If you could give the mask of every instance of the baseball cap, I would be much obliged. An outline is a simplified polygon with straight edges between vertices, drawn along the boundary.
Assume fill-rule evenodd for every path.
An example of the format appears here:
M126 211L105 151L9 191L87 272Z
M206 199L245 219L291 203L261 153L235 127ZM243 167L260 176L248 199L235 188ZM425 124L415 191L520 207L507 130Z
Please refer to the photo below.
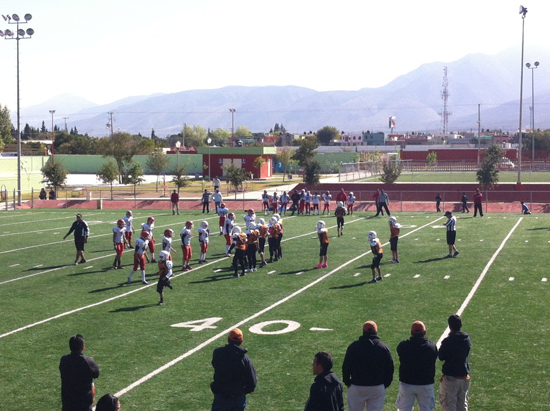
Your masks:
M377 324L373 321L368 321L364 323L363 327L363 331L366 332L377 332Z
M411 329L411 333L414 334L424 333L426 332L426 328L424 323L421 321L415 321L412 325Z
M232 330L231 331L228 338L228 339L234 342L241 343L243 342L243 334L241 330L237 328L236 328Z

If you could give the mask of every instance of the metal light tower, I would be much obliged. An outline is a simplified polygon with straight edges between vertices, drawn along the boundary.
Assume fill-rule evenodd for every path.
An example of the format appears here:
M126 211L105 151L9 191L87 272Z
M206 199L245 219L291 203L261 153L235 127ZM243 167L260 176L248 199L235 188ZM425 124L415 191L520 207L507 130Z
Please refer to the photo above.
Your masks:
M534 69L538 68L540 62L536 61L533 65L532 67L530 63L526 63L526 67L531 70L532 74L532 95L531 118L532 141L532 161L534 164L535 158L535 120L534 122L535 117L534 110L535 110L534 95Z
M521 184L522 153L522 108L523 86L523 72L524 50L524 20L527 12L527 8L520 6L520 10L519 12L522 16L522 39L521 58L520 93L519 122L519 126L518 133L519 131L518 169L518 177L517 184Z
M21 118L20 107L20 81L19 58L19 40L24 39L30 39L34 33L33 28L28 28L26 31L19 28L19 24L25 24L32 19L32 15L28 13L24 15L25 22L20 21L20 17L16 14L8 15L2 15L3 19L9 23L7 24L16 24L16 31L15 33L8 29L4 31L0 30L0 37L3 37L7 40L16 40L17 60L17 168L18 198L17 203L21 206L21 194L22 190L21 185L21 137L20 122Z
M232 147L235 147L234 130L234 115L236 111L235 109L229 109L230 113L231 111L232 121Z
M52 164L54 164L54 116L55 110L49 110L50 113L52 118L52 129L51 127L52 133Z

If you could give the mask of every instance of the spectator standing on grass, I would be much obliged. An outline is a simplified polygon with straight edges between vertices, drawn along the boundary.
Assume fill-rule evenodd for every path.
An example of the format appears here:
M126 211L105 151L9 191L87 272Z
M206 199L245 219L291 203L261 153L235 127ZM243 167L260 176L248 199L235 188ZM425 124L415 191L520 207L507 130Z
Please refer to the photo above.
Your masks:
M465 213L469 213L469 209L467 204L469 199L467 197L465 192L464 191L461 199L462 205L462 213L467 212Z
M344 189L345 188L341 188L340 192L337 195L335 200L338 202L342 201L345 205L347 198L347 194Z
M60 361L59 367L61 378L61 389L62 411L91 411L95 393L93 379L98 378L100 374L99 367L93 358L84 355L85 343L82 335L76 334L70 338L69 345L71 353L63 356Z
M81 212L76 215L76 221L72 225L69 231L63 238L64 239L72 233L74 232L74 240L76 251L75 265L78 265L80 263L85 263L86 261L84 254L85 248L85 244L87 243L89 235L89 229L88 224L84 221Z
M522 214L526 215L530 215L531 213L528 206L522 201L521 203L522 209Z
M377 211L376 216L378 216L380 212L384 217L384 211L380 209L379 203L380 189L377 189L377 190L372 197L375 204L376 210Z
M214 380L210 386L214 396L212 407L212 411L245 411L247 403L246 395L251 393L255 390L257 383L256 371L248 355L246 349L241 347L243 340L243 334L240 329L236 328L230 331L228 338L228 344L223 347L216 348L213 353L212 365L214 369Z
M442 369L443 375L440 381L439 397L441 409L445 411L468 411L468 393L470 386L470 370L468 362L468 358L471 347L471 341L469 335L465 332L461 331L462 323L461 317L455 314L449 317L448 322L450 331L448 336L442 342L439 351L439 359L444 362Z
M473 197L474 205L474 213L473 217L477 217L477 213L479 210L480 217L483 217L483 211L482 207L483 195L478 188L476 190Z
M438 355L437 345L426 337L426 328L424 323L420 321L416 321L412 324L411 331L411 337L407 340L403 340L397 347L397 351L400 360L399 375L399 390L396 403L398 411L412 411L416 399L420 411L430 411L434 409L435 403L434 383L436 370L435 365Z
M262 208L265 216L266 215L269 213L269 205L270 197L266 190L265 189L261 196L262 204Z
M174 216L177 212L177 215L179 215L179 194L174 189L170 199L171 201L172 213Z
M223 201L223 197L219 190L220 189L215 189L214 193L212 195L212 200L214 201L216 213L218 213L218 209L220 208Z
M105 394L105 395L101 397L97 403L96 407L96 411L120 411L121 409L121 405L119 399L115 396L111 394Z
M202 213L204 213L206 209L207 213L209 213L209 204L211 200L211 195L213 194L206 189L205 189L203 194L202 195L202 200L201 198L202 204Z
M447 243L449 250L449 254L444 258L456 257L460 253L457 249L455 245L456 239L456 217L454 217L450 211L446 211L445 216L449 219L444 224L446 228L446 235Z
M384 403L386 389L390 386L393 380L394 365L390 350L386 344L381 341L377 333L377 324L373 321L366 321L363 326L363 335L356 341L349 345L346 352L342 368L343 383L348 387L347 400L349 411L363 411L366 407L368 411L382 411Z
M281 206L281 213L285 213L283 214L286 215L286 213L289 201L289 197L286 191L283 191L283 192L280 198Z
M441 212L440 206L442 199L442 198L440 194L441 193L437 193L436 198L435 196L436 206L436 212Z
M219 190L221 187L221 182L217 175L212 179L214 191Z
M389 217L391 214L388 207L389 201L389 197L387 193L382 189L381 188L380 193L378 199L378 207L377 214L374 216L378 216L381 211L383 216L384 215L383 211L384 209Z
M301 199L301 195L296 191L298 190L294 190L290 197L292 204L291 208L292 214L291 213L292 217L296 211L299 215L299 204Z
M312 365L313 373L316 377L310 388L310 394L305 406L304 411L344 411L343 390L343 385L332 370L333 364L333 357L327 352L316 352Z

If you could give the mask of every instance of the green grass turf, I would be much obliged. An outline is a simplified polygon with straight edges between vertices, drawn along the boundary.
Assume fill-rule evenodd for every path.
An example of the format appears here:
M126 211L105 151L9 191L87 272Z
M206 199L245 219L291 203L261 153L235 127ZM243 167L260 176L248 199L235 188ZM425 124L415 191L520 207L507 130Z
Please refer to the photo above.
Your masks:
M415 182L420 183L435 182L433 183L442 182L449 183L458 182L477 183L476 171L466 172L458 172L438 171L436 172L405 172L401 174L397 181L401 183L406 183ZM521 174L521 181L524 183L546 183L550 182L550 173L546 172L535 172L523 171ZM499 171L499 183L515 183L518 179L518 175L517 171ZM371 182L379 182L379 176L368 177L356 181Z
M207 267L198 265L198 239L192 238L194 270L181 275L181 250L176 236L174 290L165 290L166 306L156 306L158 299L155 284L143 289L136 272L132 286L123 285L130 270L131 250L124 255L126 270L110 270L114 256L111 229L124 212L91 210L84 213L93 233L86 247L87 264L75 266L73 239L61 240L74 220L74 211L59 210L0 212L2 271L0 275L0 335L119 295L123 297L39 324L0 338L0 395L3 410L48 410L60 408L59 358L68 351L68 337L79 332L86 338L86 354L94 357L102 370L96 382L97 395L117 392L222 332L222 336L121 396L123 410L209 410L211 403L212 349L226 343L225 330L253 316L241 326L249 353L258 373L258 389L249 396L249 410L302 410L313 378L311 364L314 353L323 349L333 353L338 376L347 346L360 336L362 322L371 319L377 321L381 338L392 350L396 367L393 384L387 389L385 410L393 410L398 388L398 359L394 349L401 340L408 337L411 322L421 319L428 325L428 337L436 342L446 328L446 318L461 306L490 259L521 217L515 214L486 214L484 218L458 217L458 258L443 259L447 252L443 217L434 213L397 213L398 220L403 226L399 247L401 264L390 264L390 246L385 244L382 274L392 274L379 284L365 284L370 278L370 254L348 263L367 251L366 233L375 229L384 244L390 236L386 218L374 218L360 212L346 218L345 236L337 239L335 228L330 228L329 269L312 270L318 259L318 241L313 231L319 217L286 217L283 250L285 258L243 278L231 279L230 261L224 258L224 239L216 234L216 217L208 215L212 233ZM470 359L472 373L471 410L539 410L547 407L550 356L547 317L548 283L540 280L548 275L544 262L549 243L550 216L533 215L523 218L495 260L463 314L464 330L470 333L473 344ZM187 219L193 219L197 228L204 215L191 211L175 217L164 211L135 211L136 228L150 214L156 217L156 239L170 226L178 235ZM297 330L280 334L257 334L249 328L264 321L291 321L300 324ZM220 318L202 332L170 325L216 317ZM348 262L345 267L262 314L257 314ZM285 329L285 322L263 327L265 333ZM156 284L154 264L147 265L149 283ZM336 225L334 217L326 217L328 227ZM237 212L237 222L243 222L242 212ZM311 331L312 326L330 330ZM439 361L436 378L441 376Z

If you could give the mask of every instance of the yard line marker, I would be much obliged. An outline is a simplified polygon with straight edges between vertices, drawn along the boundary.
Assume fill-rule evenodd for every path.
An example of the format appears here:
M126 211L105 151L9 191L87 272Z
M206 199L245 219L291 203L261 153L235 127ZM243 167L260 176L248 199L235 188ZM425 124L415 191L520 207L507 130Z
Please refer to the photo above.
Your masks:
M214 270L215 273L220 272L222 271L221 267L220 269Z
M296 273L296 275L300 275L303 274L303 271Z
M361 275L361 273L356 273L352 276L356 277Z
M456 314L460 317L469 304L486 275L496 258L502 250L508 240L519 225L523 219L523 217L521 217L507 235L486 265L482 271L476 282L469 293L459 309ZM446 338L450 331L449 327L447 327L439 339L436 345L439 349L444 338Z
M412 277L415 278L415 279L420 277L422 275L419 274L417 274Z
M315 280L284 298L248 317L222 331L190 350L146 375L113 395L119 397L133 389L188 357L201 350L222 337L225 337L232 329L237 328L268 312L319 283L341 269L371 253L370 250L350 260ZM405 237L433 223L429 223L401 236ZM388 242L382 245L390 244ZM443 217L438 218L438 220L442 219Z
M43 264L40 264L33 267L34 268L39 268L43 266Z
M9 265L9 267L15 267L21 265L18 263L16 264Z
M385 277L391 277L391 273L388 273L383 276Z
M542 281L543 282L547 282L547 278L542 278L541 282Z
M514 277L509 277L509 281L514 281Z
M324 328L312 327L311 326L310 331L333 331L333 329Z
M89 269L94 267L92 266L87 266L82 269Z
M446 280L450 278L450 275L445 275L444 278Z
M270 271L266 274L272 274L276 272L276 270L271 270L273 271Z

